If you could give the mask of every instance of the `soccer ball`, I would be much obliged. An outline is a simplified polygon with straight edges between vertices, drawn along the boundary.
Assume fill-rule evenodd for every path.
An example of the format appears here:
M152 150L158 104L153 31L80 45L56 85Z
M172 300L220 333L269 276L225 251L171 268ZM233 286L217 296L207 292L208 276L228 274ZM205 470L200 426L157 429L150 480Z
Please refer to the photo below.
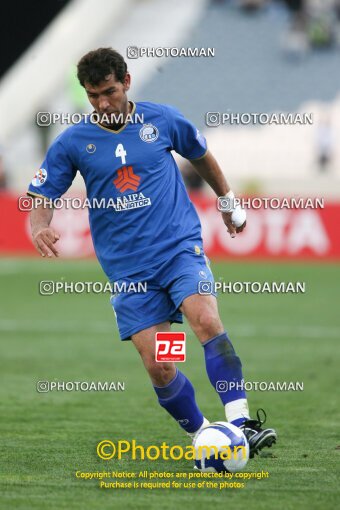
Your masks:
M193 443L195 450L195 468L204 472L230 472L232 473L240 471L245 467L249 459L249 444L243 432L236 426L226 422L212 422L195 436Z

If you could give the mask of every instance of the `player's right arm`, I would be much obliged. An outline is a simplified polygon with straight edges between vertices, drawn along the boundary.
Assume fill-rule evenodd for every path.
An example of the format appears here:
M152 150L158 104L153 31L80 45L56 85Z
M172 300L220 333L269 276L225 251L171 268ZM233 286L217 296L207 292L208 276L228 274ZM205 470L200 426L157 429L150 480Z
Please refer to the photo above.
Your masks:
M53 217L53 208L52 204L54 200L60 198L69 188L77 172L67 141L67 132L65 132L55 140L50 147L41 168L36 173L28 189L28 193L34 201L34 206L31 211L30 217L32 237L34 245L38 252L44 257L58 256L58 252L56 244L60 237L59 233L50 225Z
M50 226L53 216L53 207L46 207L39 201L32 199L36 201L30 213L30 218L32 238L34 245L38 252L44 257L50 257L54 256L58 257L59 254L55 244L59 240L60 236L53 227Z

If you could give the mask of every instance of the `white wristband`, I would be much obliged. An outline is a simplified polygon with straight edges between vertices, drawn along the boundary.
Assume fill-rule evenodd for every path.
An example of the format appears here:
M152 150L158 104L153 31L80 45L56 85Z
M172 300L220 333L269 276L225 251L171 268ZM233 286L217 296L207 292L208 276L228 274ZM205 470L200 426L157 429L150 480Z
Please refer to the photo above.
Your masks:
M246 219L246 213L244 209L242 209L240 205L237 205L231 215L231 219L233 224L236 228L240 227L245 223Z
M236 228L242 226L246 220L246 213L244 209L243 210L239 204L235 204L235 195L231 189L225 196L218 198L218 209L222 212L227 212L231 213L231 219L233 224Z

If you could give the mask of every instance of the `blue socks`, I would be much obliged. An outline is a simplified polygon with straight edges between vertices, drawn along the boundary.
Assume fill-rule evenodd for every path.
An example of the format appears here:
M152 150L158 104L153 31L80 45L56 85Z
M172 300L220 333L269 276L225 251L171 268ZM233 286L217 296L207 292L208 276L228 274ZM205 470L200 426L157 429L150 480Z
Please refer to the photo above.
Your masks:
M243 388L242 364L235 352L231 342L226 332L210 339L203 344L204 349L207 373L211 383L218 393L225 408L228 421L239 427L247 419L249 419L249 412L247 403L245 390Z
M193 386L183 373L176 369L176 374L174 378L169 384L164 387L160 387L154 386L160 404L179 424L188 433L196 432L201 426L204 420L204 418L195 401L195 394Z
M239 358L236 354L226 332L225 332L203 343L207 373L211 383L219 395L224 406L227 420L237 426L241 426L249 417L249 411L243 383L242 366ZM191 433L195 432L201 427L205 420L202 413L196 404L194 388L186 376L177 369L173 380L167 385L163 387L154 386L160 404L179 424L186 432Z

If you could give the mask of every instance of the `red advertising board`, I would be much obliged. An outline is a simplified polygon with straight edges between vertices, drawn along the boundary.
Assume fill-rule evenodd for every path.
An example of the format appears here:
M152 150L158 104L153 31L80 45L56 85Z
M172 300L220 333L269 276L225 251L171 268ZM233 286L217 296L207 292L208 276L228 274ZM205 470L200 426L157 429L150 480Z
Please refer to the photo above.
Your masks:
M209 258L252 258L330 260L340 260L340 237L338 231L340 220L340 203L325 202L324 208L272 209L247 209L247 227L243 233L232 239L227 232L217 208L215 198L192 194L191 198L201 218L205 251ZM1 226L0 231L0 255L37 255L31 241L29 223L29 213L19 210L17 196L6 192L0 192L0 201ZM58 246L62 257L86 257L94 255L88 220L88 209L62 209L55 210L53 224L61 236Z

